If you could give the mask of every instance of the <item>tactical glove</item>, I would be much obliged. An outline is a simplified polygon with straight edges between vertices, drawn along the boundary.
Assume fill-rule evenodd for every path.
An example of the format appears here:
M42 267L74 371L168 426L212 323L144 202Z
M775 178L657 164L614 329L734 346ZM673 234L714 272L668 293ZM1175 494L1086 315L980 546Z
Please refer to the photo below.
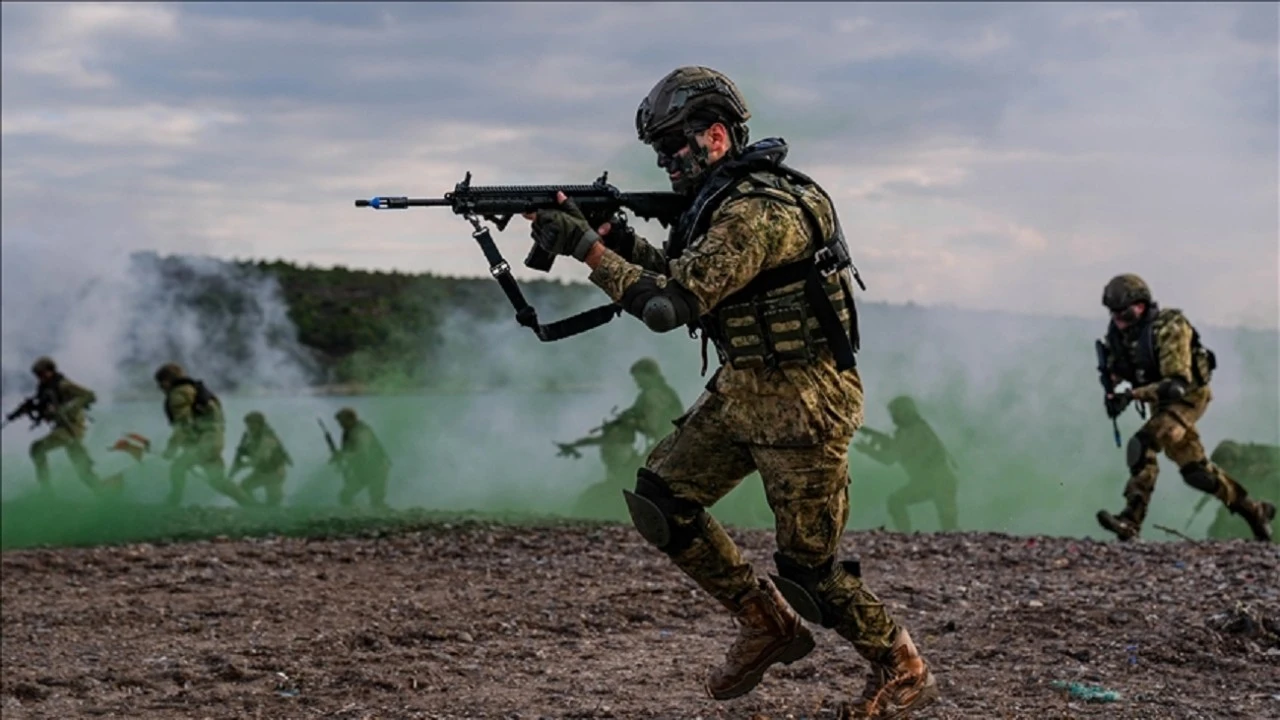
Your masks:
M1115 420L1126 409L1133 399L1132 395L1126 393L1109 396L1105 400L1105 404L1108 417Z
M558 208L544 209L537 212L532 224L531 238L546 252L558 255L570 255L579 260L585 260L588 251L600 238L572 199L568 199Z

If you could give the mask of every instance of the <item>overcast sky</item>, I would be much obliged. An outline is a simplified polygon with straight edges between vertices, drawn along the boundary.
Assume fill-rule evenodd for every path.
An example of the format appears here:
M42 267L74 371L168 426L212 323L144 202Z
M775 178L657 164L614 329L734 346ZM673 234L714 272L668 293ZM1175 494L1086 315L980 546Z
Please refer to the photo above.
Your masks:
M466 222L445 210L378 212L354 209L352 199L381 194L440 195L471 170L476 184L587 183L607 168L613 181L633 189L666 189L663 175L633 133L634 109L653 84L676 65L705 64L730 74L749 97L753 139L781 135L793 146L789 162L819 179L833 194L868 289L865 299L1101 317L1100 288L1116 272L1136 271L1148 278L1163 304L1185 308L1196 322L1276 327L1279 322L1277 5L1273 4L802 4L433 4L5 4L3 8L3 245L38 242L73 263L87 244L463 275L487 274ZM517 219L499 241L515 265L529 245L526 221ZM562 261L554 275L584 280L584 267Z

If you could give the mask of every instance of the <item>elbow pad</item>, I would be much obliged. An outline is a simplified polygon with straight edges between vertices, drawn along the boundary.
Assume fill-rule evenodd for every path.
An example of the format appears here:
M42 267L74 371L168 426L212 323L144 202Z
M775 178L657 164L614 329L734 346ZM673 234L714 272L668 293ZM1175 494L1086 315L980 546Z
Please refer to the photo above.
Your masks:
M698 301L694 295L675 281L646 271L622 296L620 303L625 311L641 320L653 331L663 333L692 322L697 316Z
M1160 400L1165 403L1178 401L1184 398L1188 389L1188 385L1185 380L1179 377L1174 377L1162 381L1157 387L1157 394Z

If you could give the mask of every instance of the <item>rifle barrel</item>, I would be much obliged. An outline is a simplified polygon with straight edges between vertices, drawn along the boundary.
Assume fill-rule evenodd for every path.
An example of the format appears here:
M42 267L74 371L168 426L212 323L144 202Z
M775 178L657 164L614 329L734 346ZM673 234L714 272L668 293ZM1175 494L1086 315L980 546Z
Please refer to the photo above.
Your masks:
M383 197L379 196L367 200L361 199L355 200L355 207L369 207L376 210L385 209L406 209L410 207L429 207L450 206L454 203L450 199L439 198Z

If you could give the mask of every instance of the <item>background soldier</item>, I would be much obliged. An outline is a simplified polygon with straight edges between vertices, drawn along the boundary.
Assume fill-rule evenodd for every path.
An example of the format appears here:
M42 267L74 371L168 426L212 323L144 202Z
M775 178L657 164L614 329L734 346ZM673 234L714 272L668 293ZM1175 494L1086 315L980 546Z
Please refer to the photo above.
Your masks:
M749 110L734 84L721 73L702 67L680 67L658 83L637 110L638 137L655 150L674 190L689 195L691 204L660 251L622 225L592 228L577 207L560 194L561 207L532 213L534 240L548 253L572 256L592 268L590 280L654 332L667 332L683 326L698 327L715 345L721 364L702 396L650 454L626 500L637 530L735 616L740 631L722 666L711 671L705 687L716 700L738 697L754 688L771 665L799 660L810 652L815 642L790 605L850 641L873 668L862 698L849 709L855 717L896 718L937 698L937 684L910 637L862 582L857 563L835 560L848 514L848 452L853 433L861 422L862 384L854 364L858 341L848 253L831 199L813 180L783 165L787 144L775 137L747 146ZM720 524L705 511L758 468L776 518L775 583L758 577Z
M244 416L246 429L238 445L232 467L229 474L232 480L241 468L250 467L252 472L238 484L251 497L258 487L265 488L266 505L277 508L282 501L287 466L292 465L292 461L282 443L261 412L253 411Z
M344 507L352 506L356 494L367 489L371 508L386 509L385 497L391 462L388 454L370 427L358 418L356 412L349 407L340 409L334 417L342 429L341 449L330 461L338 464L343 474L344 484L339 497L340 504Z
M628 486L644 459L636 449L635 442L641 420L632 408L605 421L588 435L571 443L559 444L559 456L581 457L576 448L599 445L601 459L606 471L605 479L588 487L579 496L573 508L573 515L614 519L625 518L625 509L618 492Z
M243 507L254 504L252 497L226 478L222 455L225 441L225 422L220 401L199 381L187 377L182 367L174 362L159 367L154 376L158 386L165 393L164 410L169 423L173 430L163 453L163 458L171 461L169 478L172 486L166 503L175 507L181 504L188 474L196 467L202 470L209 485L218 492L231 498Z
M1280 503L1280 446L1257 443L1239 443L1225 439L1215 448L1210 457L1211 462L1229 475L1247 484L1252 495L1256 498L1269 501L1273 504ZM1218 539L1249 538L1252 533L1246 534L1240 524L1232 519L1230 511L1220 505L1213 521L1206 531L1206 537ZM1212 497L1206 494L1196 505L1189 520L1188 525ZM1274 538L1274 519L1271 526Z
M35 467L37 480L42 492L48 494L52 492L48 459L49 452L64 448L81 482L95 492L101 491L101 484L93 469L93 462L83 444L87 422L85 410L96 401L96 396L92 391L69 380L57 370L56 364L50 357L40 357L33 363L32 370L38 381L37 392L6 416L6 423L26 415L36 424L46 423L52 425L50 432L30 445L30 456Z
M1199 334L1179 310L1158 308L1146 283L1135 274L1122 274L1111 279L1103 290L1102 303L1112 314L1104 346L1104 372L1109 373L1113 385L1125 380L1134 387L1130 393L1109 392L1106 397L1107 414L1114 419L1134 400L1154 406L1150 417L1130 441L1126 453L1131 475L1124 492L1126 507L1117 516L1100 509L1096 515L1100 524L1123 541L1138 536L1157 480L1159 451L1176 463L1185 482L1193 488L1218 497L1230 512L1244 518L1258 540L1270 540L1274 505L1247 497L1247 490L1206 457L1196 426L1212 398L1209 384L1216 362L1213 353L1201 344Z
M932 502L937 512L941 529L945 531L957 530L957 491L958 481L953 471L955 463L936 434L919 413L914 400L907 396L900 396L889 402L888 408L896 430L892 436L864 427L859 431L870 436L870 441L853 445L855 449L886 465L900 464L908 476L908 484L890 494L887 500L888 512L896 530L908 533L911 529L908 507L921 502Z
M656 360L646 357L635 362L629 370L641 392L627 412L634 413L638 420L638 431L642 433L646 441L645 455L649 453L659 441L674 429L674 421L683 413L684 407L676 391L667 383Z

